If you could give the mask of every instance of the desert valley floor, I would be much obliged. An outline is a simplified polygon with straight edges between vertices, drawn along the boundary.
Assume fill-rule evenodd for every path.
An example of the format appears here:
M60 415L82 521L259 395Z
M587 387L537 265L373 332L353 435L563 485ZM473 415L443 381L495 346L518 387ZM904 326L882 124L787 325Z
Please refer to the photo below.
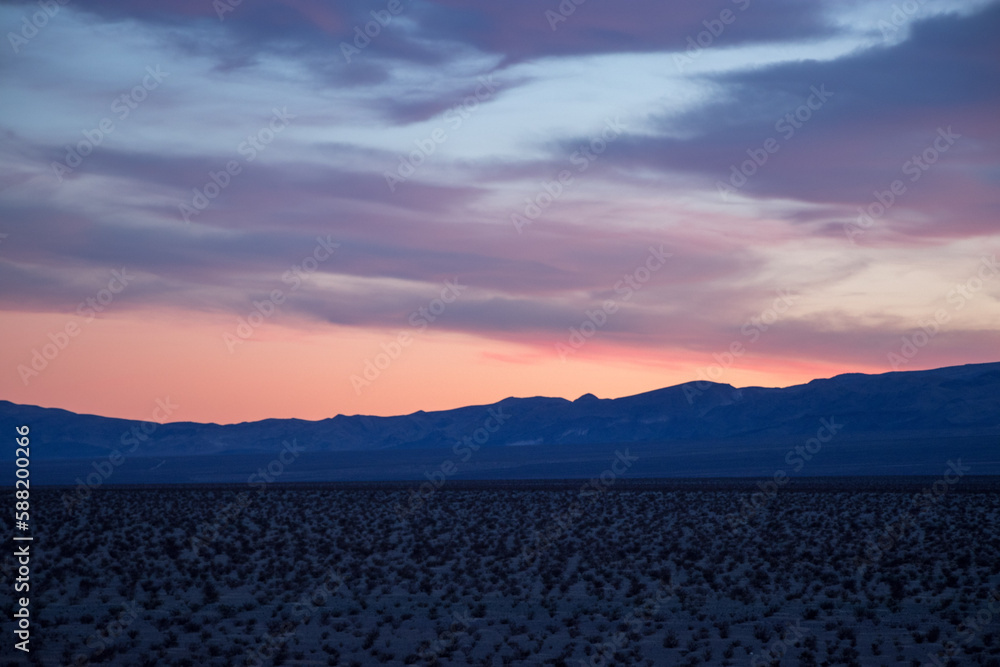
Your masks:
M760 665L1000 665L1000 484L993 478L965 478L953 485L932 479L802 481L777 489L754 482L682 481L450 482L421 496L418 484L342 484L256 488L243 486L98 489L87 499L71 501L71 489L45 488L33 492L33 512L39 516L32 573L35 625L30 656L8 664L249 665ZM15 568L8 554L4 571Z

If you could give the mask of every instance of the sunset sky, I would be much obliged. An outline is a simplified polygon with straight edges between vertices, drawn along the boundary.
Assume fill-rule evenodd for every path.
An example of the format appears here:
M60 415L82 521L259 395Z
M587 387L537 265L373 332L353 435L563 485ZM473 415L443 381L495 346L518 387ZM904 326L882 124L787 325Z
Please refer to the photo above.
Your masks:
M488 4L461 0L86 2L0 3L0 319L0 400L148 420L164 397L177 406L170 420L232 422L278 417L317 419L343 414L391 415L497 401L509 396L618 397L701 378L743 386L785 386L845 372L877 373L1000 360L1000 3L947 1L635 0L512 0Z

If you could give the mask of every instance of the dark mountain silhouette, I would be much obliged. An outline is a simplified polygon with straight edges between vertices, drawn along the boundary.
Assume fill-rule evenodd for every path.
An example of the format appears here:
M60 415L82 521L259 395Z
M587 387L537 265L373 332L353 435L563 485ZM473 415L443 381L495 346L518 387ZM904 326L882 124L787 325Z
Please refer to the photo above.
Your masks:
M735 388L727 384L689 383L617 399L599 399L589 393L574 401L557 398L508 398L491 405L389 417L339 415L325 420L274 419L229 425L180 422L157 425L151 433L143 433L142 422L75 414L64 410L18 405L0 400L0 427L12 434L15 424L33 425L33 459L88 458L116 449L156 457L261 452L279 449L283 441L295 438L304 451L363 451L408 448L450 447L484 426L499 427L482 446L655 442L687 441L815 435L820 419L833 417L848 425L851 434L934 434L966 435L995 433L1000 425L1000 362L879 375L847 374L785 388Z

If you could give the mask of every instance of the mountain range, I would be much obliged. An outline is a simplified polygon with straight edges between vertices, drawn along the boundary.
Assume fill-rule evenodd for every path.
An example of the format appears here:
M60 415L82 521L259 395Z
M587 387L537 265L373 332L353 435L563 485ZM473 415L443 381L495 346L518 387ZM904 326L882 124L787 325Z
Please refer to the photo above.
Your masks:
M573 401L549 397L508 398L493 404L389 417L339 415L323 420L275 419L227 425L180 422L160 424L94 416L0 401L0 427L10 433L21 423L31 426L33 463L53 462L52 470L80 468L72 463L104 459L116 452L133 461L122 469L134 470L138 462L201 461L195 468L228 468L222 461L244 456L250 460L272 457L293 442L295 453L325 462L330 477L339 479L346 468L356 469L358 461L368 461L372 478L408 478L420 470L391 472L399 461L414 461L416 470L450 452L454 457L477 460L465 468L465 476L493 476L554 460L551 478L569 472L558 461L607 458L608 447L634 446L659 459L678 457L699 464L676 471L688 474L742 474L730 461L711 462L725 446L748 455L746 471L762 469L755 454L789 443L801 443L831 432L841 442L850 442L886 465L914 464L914 454L942 464L957 441L973 444L983 466L978 472L992 474L1000 458L1000 363L984 363L920 371L894 372L876 375L851 373L784 388L743 387L707 382L693 382L617 399L600 399L589 393ZM817 466L814 474L841 474L851 466L829 471ZM676 472L659 465L656 474Z

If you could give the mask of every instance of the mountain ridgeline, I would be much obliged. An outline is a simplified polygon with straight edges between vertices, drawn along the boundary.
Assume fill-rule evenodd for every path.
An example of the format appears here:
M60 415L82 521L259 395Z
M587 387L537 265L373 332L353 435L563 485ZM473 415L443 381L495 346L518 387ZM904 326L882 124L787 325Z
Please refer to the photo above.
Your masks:
M8 432L21 423L32 427L33 460L94 458L115 450L142 457L179 457L277 452L293 438L301 452L339 452L454 448L462 441L479 448L511 447L522 450L604 444L696 442L806 438L816 435L822 420L834 420L855 438L865 434L877 440L936 436L988 436L1000 434L1000 362L877 375L847 374L785 388L735 388L727 384L693 382L617 399L599 399L589 393L573 401L557 398L508 398L494 404L390 417L340 415L322 420L275 419L228 425L181 422L158 424L85 415L0 401L0 424Z

